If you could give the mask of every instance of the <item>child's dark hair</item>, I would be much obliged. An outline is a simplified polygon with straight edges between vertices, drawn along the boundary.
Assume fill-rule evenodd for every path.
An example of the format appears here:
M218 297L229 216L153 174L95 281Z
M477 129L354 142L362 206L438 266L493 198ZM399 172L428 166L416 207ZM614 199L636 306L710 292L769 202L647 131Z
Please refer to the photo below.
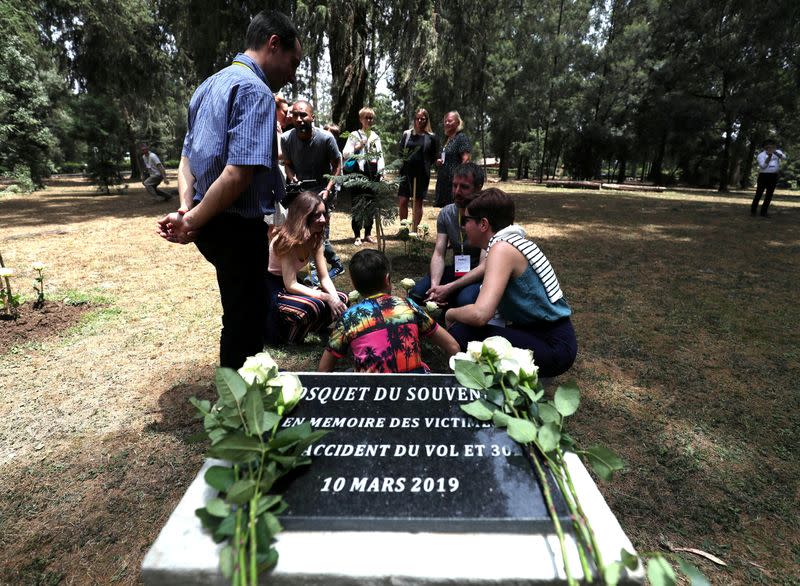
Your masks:
M385 276L389 273L390 268L388 258L381 252L374 249L363 249L355 254L352 258L349 264L349 269L352 283L358 292L363 296L368 296L384 291Z

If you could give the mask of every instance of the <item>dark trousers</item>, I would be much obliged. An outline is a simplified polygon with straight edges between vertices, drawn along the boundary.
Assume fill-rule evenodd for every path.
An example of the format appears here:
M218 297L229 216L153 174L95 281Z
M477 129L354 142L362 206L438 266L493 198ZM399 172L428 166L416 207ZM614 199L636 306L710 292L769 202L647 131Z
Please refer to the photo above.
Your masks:
M355 212L351 212L351 227L356 238L360 236L361 231L363 227L365 237L370 236L372 231L375 213L375 196L373 190L363 190L359 188L354 188L351 192L351 208L357 208Z
M247 219L234 215L220 215L211 220L200 232L196 245L205 258L215 267L223 311L220 341L220 366L236 369L240 368L247 357L262 351L269 333L267 322L269 303L266 283L269 252L268 248L267 227L262 218Z
M766 216L770 205L777 182L778 173L759 173L757 180L757 184L755 196L751 205L751 214L755 215L762 195L766 190L766 193L761 210L761 215Z
M448 308L460 307L475 303L479 294L481 283L475 283L463 287L447 300L448 304ZM424 304L427 291L431 286L431 281L430 274L418 280L415 285L409 292L409 296L418 304ZM440 281L440 285L448 284L456 280L454 270L454 266L450 265L445 267L442 277Z
M532 350L535 364L539 367L539 376L552 377L566 372L573 364L577 354L577 341L571 321L568 317L554 322L539 322L533 325L504 327L491 325L475 327L457 323L452 326L449 331L458 342L462 351L466 351L469 341L482 341L491 336L503 336L515 347Z

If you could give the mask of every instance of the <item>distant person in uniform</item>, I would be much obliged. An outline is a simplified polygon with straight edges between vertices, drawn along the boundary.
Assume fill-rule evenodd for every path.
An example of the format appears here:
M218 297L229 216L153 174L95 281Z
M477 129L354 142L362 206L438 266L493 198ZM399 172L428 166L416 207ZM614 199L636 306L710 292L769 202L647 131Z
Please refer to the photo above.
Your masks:
M143 180L142 182L153 201L169 201L173 194L157 189L157 186L163 181L165 185L169 185L169 181L166 175L166 172L160 159L155 153L150 151L147 144L143 143L140 145L142 157L143 167L147 176Z
M756 193L751 205L751 215L755 216L757 212L760 199L766 191L760 214L763 217L769 217L768 211L777 182L778 176L780 169L780 163L785 157L785 153L776 147L775 142L770 140L764 143L764 149L757 156L757 162L759 169L759 173L757 181Z

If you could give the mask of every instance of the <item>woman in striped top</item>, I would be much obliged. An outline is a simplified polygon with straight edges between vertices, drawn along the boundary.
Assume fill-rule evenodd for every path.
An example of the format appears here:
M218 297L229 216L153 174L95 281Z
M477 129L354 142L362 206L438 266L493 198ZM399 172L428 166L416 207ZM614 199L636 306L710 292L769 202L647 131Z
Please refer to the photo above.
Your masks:
M302 192L290 204L284 224L278 229L269 246L268 285L270 300L269 324L277 324L278 337L270 342L301 343L308 333L324 329L341 316L346 308L347 296L336 290L328 273L323 247L324 229L328 221L328 213L321 197L313 192ZM315 261L320 281L319 287L309 287L297 281L297 272L307 265L310 259Z
M474 304L447 310L446 320L450 332L465 351L469 340L483 340L490 336L501 336L509 340L513 346L532 350L541 376L556 376L571 368L577 353L577 342L570 318L571 310L564 297L552 266L536 244L524 238L522 228L513 224L515 211L513 199L499 189L491 188L484 191L469 204L461 221L470 244L488 250L485 273L479 296Z

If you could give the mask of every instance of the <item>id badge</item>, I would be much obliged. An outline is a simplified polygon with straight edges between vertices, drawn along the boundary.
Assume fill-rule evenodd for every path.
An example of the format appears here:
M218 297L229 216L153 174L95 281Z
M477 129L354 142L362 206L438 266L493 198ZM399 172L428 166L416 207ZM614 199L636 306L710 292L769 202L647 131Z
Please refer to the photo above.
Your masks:
M455 276L460 277L466 274L471 270L470 263L470 255L454 255L454 272Z

